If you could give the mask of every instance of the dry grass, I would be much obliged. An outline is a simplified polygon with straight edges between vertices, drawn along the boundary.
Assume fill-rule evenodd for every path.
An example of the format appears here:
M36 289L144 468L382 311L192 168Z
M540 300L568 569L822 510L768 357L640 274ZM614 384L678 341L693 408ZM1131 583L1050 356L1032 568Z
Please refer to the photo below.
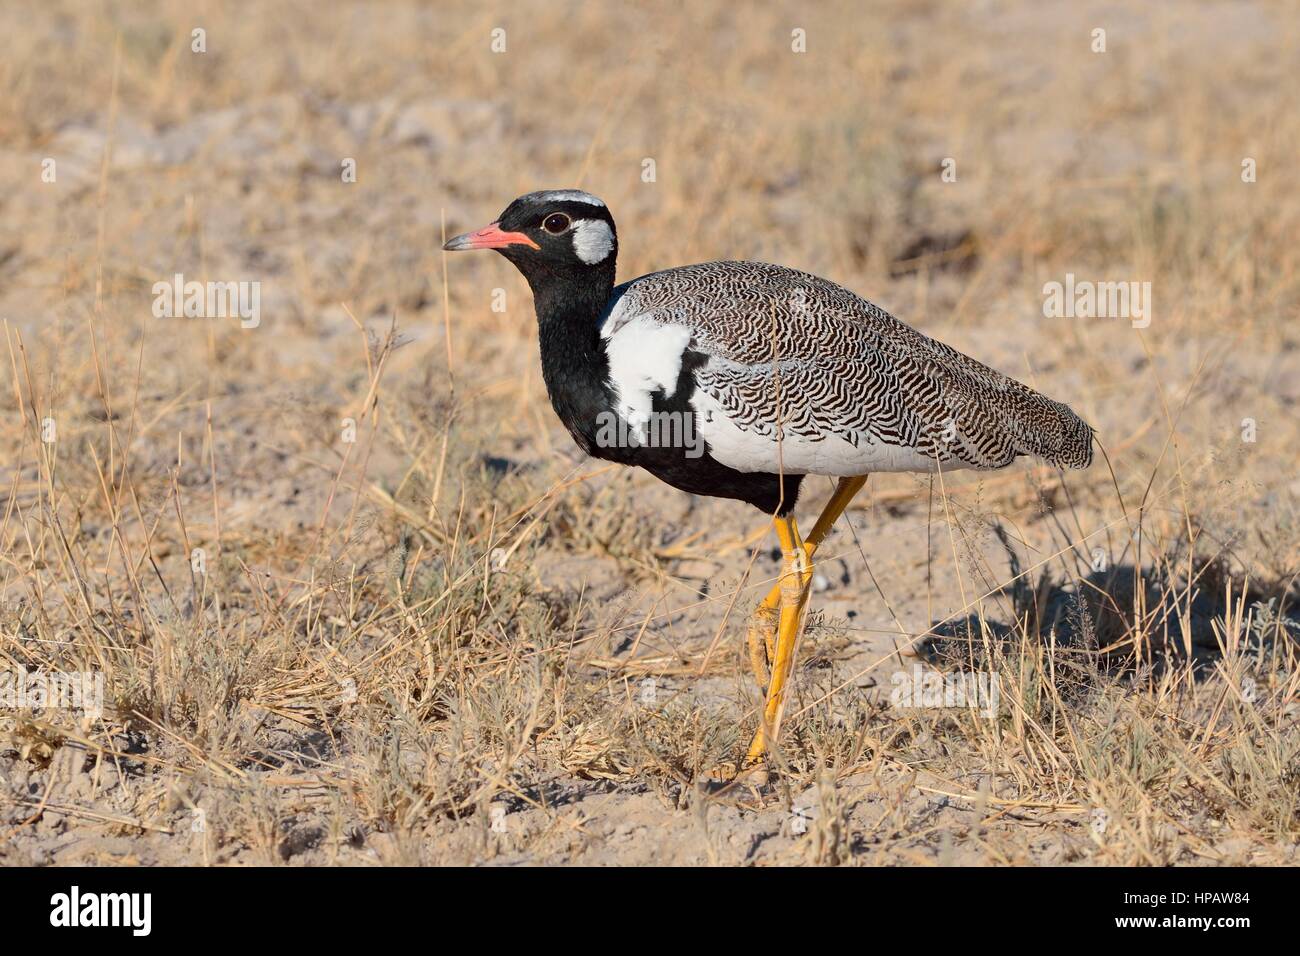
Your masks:
M0 862L292 862L1115 863L1293 862L1300 823L1297 626L1300 208L1288 175L1300 122L1286 95L1297 21L1269 3L1080 8L1072 4L919 5L700 5L668 15L644 5L467 3L225 6L49 4L0 14L0 166L7 175L0 246L0 614L0 670L102 672L106 713L0 711ZM505 262L484 256L442 261L441 232L480 224L526 189L577 184L603 195L621 222L622 276L713 257L772 259L837 279L940 338L1069 402L1098 428L1109 458L1081 476L1022 466L1001 474L874 478L850 527L833 536L819 565L834 587L816 599L773 786L716 786L710 769L743 753L758 705L739 654L745 614L775 575L760 516L735 503L689 500L650 479L582 460L544 401L527 289ZM1044 319L1041 286L1065 275L1153 282L1155 317L1147 330L1120 320ZM262 325L151 316L151 284L174 275L262 282ZM999 714L891 706L890 676L911 668L919 651L932 669L997 673ZM1093 27L1107 27L1109 53L1089 52ZM340 183L340 158L358 159L358 182ZM790 53L791 28L808 30L808 53ZM190 53L192 27L207 29L208 53ZM58 159L57 184L39 180L45 156ZM958 182L940 181L942 158L957 158ZM507 53L487 49L496 26L507 28ZM1245 156L1258 161L1258 182L1240 181Z

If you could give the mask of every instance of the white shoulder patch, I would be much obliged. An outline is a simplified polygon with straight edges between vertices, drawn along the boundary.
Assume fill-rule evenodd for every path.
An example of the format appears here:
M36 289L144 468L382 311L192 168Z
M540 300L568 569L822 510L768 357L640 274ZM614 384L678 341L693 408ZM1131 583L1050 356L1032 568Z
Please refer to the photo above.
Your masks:
M605 204L602 200L584 191L578 190L553 190L542 192L538 198L543 201L570 201L584 203L603 208Z
M586 264L593 265L603 261L607 258L613 247L613 237L609 226L604 220L592 219L578 219L573 227L572 240L575 253Z
M684 353L692 336L689 329L678 325L662 325L647 316L638 316L619 324L607 335L603 329L611 384L615 392L617 410L631 426L639 428L649 424L652 407L652 392L662 391L667 398L675 393Z

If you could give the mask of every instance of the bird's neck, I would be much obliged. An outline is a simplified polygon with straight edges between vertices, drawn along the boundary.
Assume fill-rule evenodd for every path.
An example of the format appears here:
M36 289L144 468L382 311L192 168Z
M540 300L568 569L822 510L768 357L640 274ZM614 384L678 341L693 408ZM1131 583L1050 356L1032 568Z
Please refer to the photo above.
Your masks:
M533 292L538 321L543 378L556 413L585 452L600 457L595 441L601 414L609 412L614 405L608 379L608 361L599 325L614 286L614 268L611 262L608 268L571 279L553 275L540 282L528 276Z

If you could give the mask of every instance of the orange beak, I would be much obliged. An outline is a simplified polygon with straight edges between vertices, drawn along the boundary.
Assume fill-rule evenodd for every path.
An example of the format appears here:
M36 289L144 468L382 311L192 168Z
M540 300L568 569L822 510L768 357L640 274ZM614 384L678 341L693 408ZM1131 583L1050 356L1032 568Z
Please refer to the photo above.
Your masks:
M502 230L498 223L493 223L481 229L457 236L447 241L442 248L448 251L458 251L480 249L500 249L511 245L522 244L535 249L541 248L523 232L507 232Z

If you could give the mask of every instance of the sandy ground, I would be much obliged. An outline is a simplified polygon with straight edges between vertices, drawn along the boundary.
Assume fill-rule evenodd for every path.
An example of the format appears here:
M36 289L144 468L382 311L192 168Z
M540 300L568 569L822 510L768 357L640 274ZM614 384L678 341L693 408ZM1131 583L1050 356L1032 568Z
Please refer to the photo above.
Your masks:
M722 3L660 13L635 5L266 5L251 12L158 3L127 14L69 4L0 12L0 59L14 100L0 112L0 316L5 320L3 668L104 671L109 685L103 718L0 707L0 864L994 864L1297 863L1295 575L1300 568L1297 228L1300 206L1285 181L1298 130L1283 64L1296 61L1297 18L1266 2L1143 8L1018 3L738 10ZM1109 457L1081 476L1023 464L1000 474L876 477L820 556L782 770L766 784L722 785L713 769L745 746L759 701L743 655L744 619L780 570L763 515L735 502L698 499L581 457L545 402L528 288L503 260L441 256L440 237L487 222L521 191L579 184L607 199L620 225L621 277L710 257L776 260L838 280L940 339L1069 403L1096 427ZM1153 322L1044 317L1042 287L1065 276L1153 282ZM963 707L907 709L890 698L902 674L978 672L996 659L1010 698L992 721ZM260 283L260 321L154 317L152 287L175 276ZM1057 680L1057 646L1082 653L1088 675ZM812 520L830 483L809 478L800 512ZM1244 156L1258 161L1259 181L1241 181ZM789 49L794 28L807 30L807 54ZM203 25L208 51L193 53L191 29Z

